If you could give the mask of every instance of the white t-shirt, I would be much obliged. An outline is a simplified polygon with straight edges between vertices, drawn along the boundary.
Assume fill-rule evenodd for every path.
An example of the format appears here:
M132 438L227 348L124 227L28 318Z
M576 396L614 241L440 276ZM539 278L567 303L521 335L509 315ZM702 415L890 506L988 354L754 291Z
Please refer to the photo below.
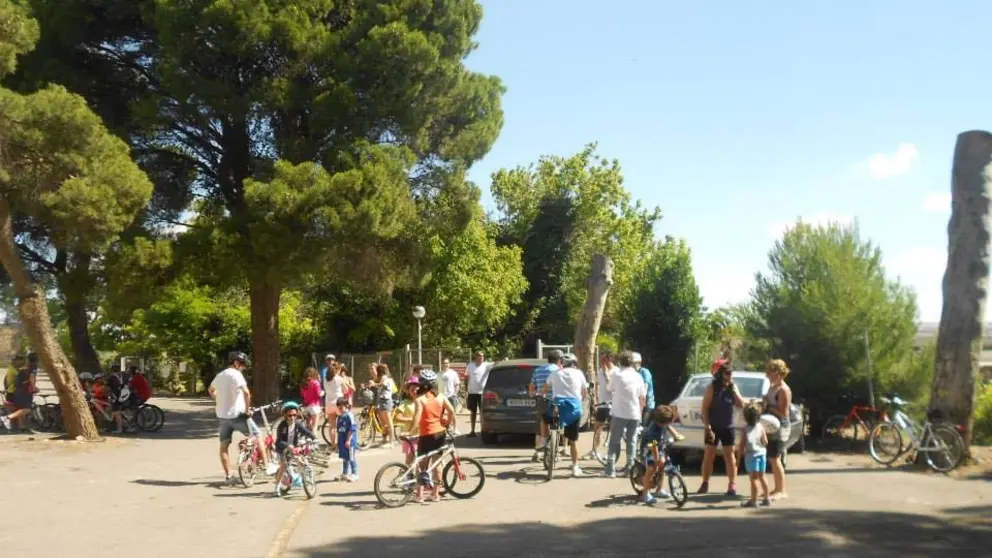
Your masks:
M610 382L613 376L619 371L618 367L614 365L608 369L600 368L597 374L597 397L600 404L607 404L611 402Z
M484 362L478 366L474 361L467 366L468 384L468 394L482 394L485 388L492 363Z
M441 376L441 384L443 392L442 394L446 397L452 397L457 395L460 382L460 378L455 370L448 368L450 369L445 370Z
M645 397L647 392L647 386L640 374L630 366L615 372L610 383L610 391L612 403L611 416L627 420L641 420L641 410L640 397Z
M558 369L549 376L548 383L553 397L563 397L577 399L582 399L582 390L588 387L588 383L583 372L578 368L571 368Z
M209 386L215 390L216 400L216 417L222 419L233 419L246 412L245 400L242 394L247 387L247 383L242 373L234 368L227 368L216 375Z
M344 393L344 381L339 374L326 381L324 390L326 395L326 405L336 405L338 399L343 397Z

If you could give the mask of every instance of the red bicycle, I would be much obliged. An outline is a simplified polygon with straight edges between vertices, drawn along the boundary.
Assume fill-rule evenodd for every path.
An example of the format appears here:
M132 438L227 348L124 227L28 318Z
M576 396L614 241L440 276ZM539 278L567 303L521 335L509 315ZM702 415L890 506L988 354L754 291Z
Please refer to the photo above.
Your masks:
M238 470L240 480L243 486L247 488L253 486L257 474L260 468L264 469L263 465L262 450L256 442L256 435L240 440L239 445ZM282 402L278 401L255 409L254 412L260 413L264 426L264 450L268 452L269 463L279 463L279 456L275 449L275 439L266 415L266 410L280 407ZM253 413L248 420L252 420Z
M854 404L846 415L833 415L824 422L821 435L821 441L825 443L844 443L849 448L862 439L867 442L872 431L878 423L888 421L887 413L882 409L868 405L860 405Z

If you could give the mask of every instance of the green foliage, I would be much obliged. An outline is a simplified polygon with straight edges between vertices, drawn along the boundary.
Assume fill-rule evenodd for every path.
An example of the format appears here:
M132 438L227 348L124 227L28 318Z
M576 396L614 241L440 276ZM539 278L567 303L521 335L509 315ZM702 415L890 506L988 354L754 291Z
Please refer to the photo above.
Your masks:
M992 445L992 383L987 383L979 389L974 411L973 442L977 444L986 445Z
M629 318L624 327L624 343L642 354L645 363L654 375L656 395L666 399L675 396L685 377L699 329L701 297L692 272L691 254L686 242L669 237L664 242L656 243L645 257L645 264L633 281L631 294L621 311Z
M917 311L914 294L903 286L886 278L879 248L861 239L857 228L834 225L814 227L800 222L775 244L769 255L769 272L756 274L757 284L746 315L748 334L769 342L766 357L784 358L794 371L789 380L798 397L815 397L831 403L848 391L867 397L867 366L864 333L868 332L874 371L892 385L904 385L899 369L913 349L916 331L915 319Z
M27 12L23 7L8 0L0 0L0 79L12 73L17 65L17 57L31 50L40 36L37 21L29 17Z
M634 279L638 274L644 248L653 242L653 226L660 218L660 209L647 210L633 200L625 188L619 162L601 159L595 152L595 145L589 145L581 153L569 158L543 156L534 167L499 171L493 175L492 191L502 218L500 223L505 241L522 246L525 275L530 285L518 326L525 326L535 316L527 316L527 309L533 308L540 312L536 333L548 339L571 338L574 320L584 301L591 257L595 253L606 253L614 262L614 280L603 324L604 331L618 331L623 321L618 311L631 294Z

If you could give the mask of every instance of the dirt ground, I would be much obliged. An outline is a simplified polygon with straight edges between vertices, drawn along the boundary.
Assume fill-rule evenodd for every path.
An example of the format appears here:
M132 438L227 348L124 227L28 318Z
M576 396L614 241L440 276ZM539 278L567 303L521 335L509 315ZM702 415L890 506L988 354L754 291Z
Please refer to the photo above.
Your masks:
M318 497L307 502L297 492L284 499L274 499L267 481L249 489L221 487L211 403L200 399L162 399L156 402L168 412L168 422L162 432L95 443L57 442L13 436L0 436L0 467L5 479L0 505L18 518L0 530L0 546L9 557L44 551L46 555L102 556L112 547L138 549L147 556L288 557L367 555L371 556L444 557L636 556L657 555L733 557L765 554L776 548L790 555L863 557L967 555L992 557L992 484L984 473L966 470L951 476L922 473L914 468L879 469L866 455L810 453L790 456L789 498L760 510L742 510L738 499L723 496L727 478L716 477L711 485L718 494L692 495L685 508L637 505L626 479L605 479L596 462L582 462L589 475L571 479L566 463L552 482L544 482L539 465L531 463L527 439L511 440L494 447L481 447L476 439L459 439L461 453L481 459L488 473L483 490L476 498L380 510L372 489L374 473L384 462L402 459L398 449L375 449L359 454L360 481L354 484L331 482L341 463L334 459L320 481ZM698 469L684 471L691 492L699 486ZM587 450L591 440L584 434L579 447Z

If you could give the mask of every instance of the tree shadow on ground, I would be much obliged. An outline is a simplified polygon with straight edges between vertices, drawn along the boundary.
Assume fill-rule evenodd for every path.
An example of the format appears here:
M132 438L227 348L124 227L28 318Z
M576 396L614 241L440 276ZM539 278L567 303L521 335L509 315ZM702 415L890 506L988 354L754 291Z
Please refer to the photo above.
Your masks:
M864 558L898 557L902 558L965 555L987 556L992 539L992 530L985 526L967 525L937 517L885 512L827 511L771 508L742 513L739 517L688 517L659 508L657 517L631 517L593 521L565 526L555 526L540 522L426 527L421 537L387 537L381 533L338 540L329 545L290 552L286 556L330 557L362 555L371 551L375 556L527 557L550 556L576 557L597 556L658 556L663 555L721 557L759 555L800 555L806 558L849 556Z

